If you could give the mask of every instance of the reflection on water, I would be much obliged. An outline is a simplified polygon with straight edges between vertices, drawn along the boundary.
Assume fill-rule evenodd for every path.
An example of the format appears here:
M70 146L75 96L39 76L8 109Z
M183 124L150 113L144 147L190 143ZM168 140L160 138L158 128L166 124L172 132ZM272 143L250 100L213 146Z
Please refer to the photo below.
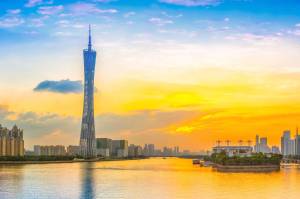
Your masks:
M30 199L34 198L77 199L173 199L241 199L251 199L255 198L260 199L298 199L300 194L300 169L296 166L285 166L280 172L266 173L221 173L215 172L210 168L202 168L192 165L191 160L185 159L167 158L169 159L153 158L154 159L124 161L85 163L60 164L22 165L12 165L0 166L0 199L11 199L20 198Z
M0 165L0 199L5 198L18 198L22 197L18 194L21 192L22 192L23 184L22 186L23 180L23 169L21 169L25 166L21 165L17 166L13 165L7 166Z
M95 197L95 192L94 172L93 165L96 163L84 163L86 164L82 164L80 170L81 168L81 199L94 199Z

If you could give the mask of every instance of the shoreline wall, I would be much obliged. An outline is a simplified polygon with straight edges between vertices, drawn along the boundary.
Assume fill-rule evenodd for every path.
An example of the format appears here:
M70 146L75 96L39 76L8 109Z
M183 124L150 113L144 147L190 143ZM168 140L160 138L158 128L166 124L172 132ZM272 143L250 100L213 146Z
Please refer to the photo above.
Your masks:
M223 172L270 172L279 171L280 169L280 165L244 165L215 165L214 168L216 171Z

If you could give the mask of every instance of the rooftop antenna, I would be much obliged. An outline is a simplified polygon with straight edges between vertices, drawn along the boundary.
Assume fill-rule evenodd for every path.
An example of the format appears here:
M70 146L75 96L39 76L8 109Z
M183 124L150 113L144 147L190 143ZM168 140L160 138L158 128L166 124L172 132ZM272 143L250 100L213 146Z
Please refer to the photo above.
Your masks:
M89 40L88 45L88 49L90 52L92 48L91 35L91 26L89 23Z

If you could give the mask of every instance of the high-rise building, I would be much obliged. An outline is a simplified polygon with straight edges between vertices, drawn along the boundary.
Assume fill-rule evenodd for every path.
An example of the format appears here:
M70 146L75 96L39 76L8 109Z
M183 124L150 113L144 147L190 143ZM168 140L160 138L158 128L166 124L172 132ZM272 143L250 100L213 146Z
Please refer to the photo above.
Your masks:
M81 130L80 143L81 155L87 158L94 157L96 156L96 146L95 135L94 112L94 78L96 58L96 51L92 50L91 33L91 29L89 26L89 36L88 49L83 49L84 63L84 100L82 120Z
M264 137L260 138L260 144L265 145L267 145L267 137Z
M272 146L271 151L272 154L280 154L280 150L278 146Z
M175 156L179 155L179 146L175 146L174 149L174 154Z
M136 146L138 145L131 144L128 148L128 156L131 157L138 157L142 156L142 154L143 150L141 146Z
M122 157L127 157L128 155L128 141L126 140L112 140L112 156L121 158Z
M261 137L260 139L259 135L256 135L256 143L254 147L255 152L258 153L271 153L271 150L269 146L268 147L267 137Z
M283 136L281 138L281 151L282 155L287 156L287 155L291 155L292 153L292 147L291 132L288 130L287 130L283 132Z
M146 156L154 156L155 154L155 145L153 144L145 144L143 151L143 155Z
M255 152L259 152L259 135L256 135L255 144L254 148Z
M41 155L41 146L39 145L34 145L34 155L39 156Z
M97 138L96 141L96 145L97 155L105 157L111 156L112 154L112 139L106 138Z
M80 146L69 145L67 148L67 154L71 156L81 155L80 154Z
M172 148L166 147L164 147L163 150L163 156L173 156L173 152Z
M15 124L11 130L8 129L3 127L0 124L0 156L24 156L24 145L23 134L23 130L19 129Z
M153 144L148 144L148 148L149 156L154 156L155 154L155 145Z
M296 155L300 156L300 136L297 132L295 139L295 155Z

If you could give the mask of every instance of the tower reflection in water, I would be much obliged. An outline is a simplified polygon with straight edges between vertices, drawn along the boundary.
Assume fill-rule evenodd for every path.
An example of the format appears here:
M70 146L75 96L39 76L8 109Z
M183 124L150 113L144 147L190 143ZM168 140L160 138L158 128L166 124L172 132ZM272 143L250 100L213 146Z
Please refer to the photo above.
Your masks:
M94 172L94 167L93 169L94 163L90 162L89 162L87 163L82 164L81 169L81 191L80 198L83 199L92 199L96 198L95 193L95 189Z

